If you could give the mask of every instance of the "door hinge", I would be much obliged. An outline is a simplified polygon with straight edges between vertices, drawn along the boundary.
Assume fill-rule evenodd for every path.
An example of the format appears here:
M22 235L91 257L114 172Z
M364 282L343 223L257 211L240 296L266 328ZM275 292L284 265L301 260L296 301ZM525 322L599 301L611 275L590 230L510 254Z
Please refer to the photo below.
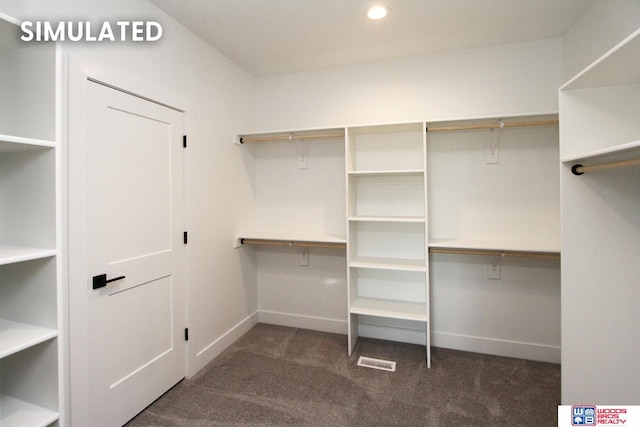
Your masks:
M188 235L186 231L183 234L183 243L186 244L188 243Z
M183 135L183 147L186 148L187 146L187 135Z
M185 341L189 341L189 330L190 329L186 328L184 330L184 337Z

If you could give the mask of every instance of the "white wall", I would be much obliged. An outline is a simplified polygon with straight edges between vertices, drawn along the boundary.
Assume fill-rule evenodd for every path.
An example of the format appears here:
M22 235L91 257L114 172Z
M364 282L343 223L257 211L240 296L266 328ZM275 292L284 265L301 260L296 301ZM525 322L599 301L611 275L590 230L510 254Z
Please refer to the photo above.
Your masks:
M272 130L379 123L388 123L486 116L496 117L529 113L557 112L557 89L563 80L562 61L562 42L559 38L541 41L443 53L413 58L340 68L336 68L260 78L256 80L256 125L258 130Z
M575 75L634 31L640 26L640 0L597 0L578 21L571 28L563 38L564 50L565 79L567 80Z
M407 59L265 77L256 79L256 123L259 131L357 125L361 124L443 120L456 118L493 117L558 112L557 89L563 81L562 39L552 39L534 42L436 54ZM434 256L432 260L432 277L433 345L558 362L560 357L560 274L558 261L508 260L503 266L503 278L499 281L487 280L487 262L485 258ZM298 301L280 299L276 301L263 289L281 289L295 285L272 273L274 263L284 267L288 261L296 274L295 289L314 289L313 299L326 305L330 294L339 295L333 287L317 295L322 286L316 272L305 276L295 262L275 253L266 253L258 260L267 264L259 266L259 309L269 310L276 306L281 319L286 311L301 319L305 310ZM323 318L326 331L347 318L333 315L344 309L345 302L336 300L331 306L324 308L326 315L317 313L316 307L307 309L306 315ZM371 326L366 334L383 338L424 342L424 333L398 329L389 335L387 329ZM555 215L550 227L559 235L559 189L553 202ZM557 143L553 159L548 166L557 182ZM339 259L328 267L328 278L334 277ZM269 274L261 274L264 268Z
M241 153L230 142L237 129L249 129L253 124L253 78L247 73L207 45L145 0L114 0L106 2L97 0L72 0L38 1L7 0L2 2L2 12L23 20L94 20L99 23L108 20L158 20L164 29L162 40L153 44L143 43L63 43L63 53L85 70L120 77L149 96L186 110L186 129L189 139L187 153L187 216L189 236L187 267L189 346L189 374L193 374L214 357L256 319L257 297L255 270L251 262L240 263L243 253L233 249L232 242L239 223L253 219L251 188ZM85 298L86 269L83 265L82 241L74 240L72 229L70 268L71 363L72 421L75 425L90 425L87 415L87 382L90 366L86 359ZM72 228L81 226L82 220L71 193ZM70 123L69 132L76 138L79 123ZM69 99L72 108L82 108L78 99ZM226 334L239 325L235 334ZM76 162L72 152L71 161Z

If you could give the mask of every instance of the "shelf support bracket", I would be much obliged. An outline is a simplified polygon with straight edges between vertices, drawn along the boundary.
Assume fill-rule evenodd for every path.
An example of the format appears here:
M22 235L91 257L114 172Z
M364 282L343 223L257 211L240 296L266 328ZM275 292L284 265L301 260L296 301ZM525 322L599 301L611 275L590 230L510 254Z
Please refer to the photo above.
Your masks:
M295 144L298 154L298 169L307 169L307 157L306 150L301 146L302 138L295 139L293 133L289 133L289 140Z
M505 124L503 121L499 121L497 127L491 129L493 136L493 140L488 144L486 154L486 164L495 164L499 163L498 141L499 137L499 131L504 128Z

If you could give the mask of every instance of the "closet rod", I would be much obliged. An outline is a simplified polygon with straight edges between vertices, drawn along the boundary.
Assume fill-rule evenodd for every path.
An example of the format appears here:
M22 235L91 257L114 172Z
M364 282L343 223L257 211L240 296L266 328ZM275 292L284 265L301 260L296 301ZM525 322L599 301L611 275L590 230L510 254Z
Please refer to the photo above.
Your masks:
M331 248L346 248L346 243L317 242L286 241L279 240L259 239L241 238L241 244L254 245L265 245L278 246L301 247L308 247Z
M509 251L487 250L461 249L435 248L429 248L430 253L452 254L463 255L480 255L499 256L522 257L548 259L560 259L560 254L554 253L531 252L521 251Z
M560 121L556 119L552 120L533 121L515 122L504 122L502 127L500 123L470 125L439 127L433 128L427 127L428 132L456 131L463 130L493 129L503 128L537 126L542 126L557 125Z
M613 162L586 166L579 164L574 165L571 170L574 175L581 175L587 172L597 171L601 170L626 167L640 166L640 158L636 159L632 159Z
M286 141L290 140L289 135L283 135L279 136L252 137L240 136L240 143L251 142L267 142L282 141ZM328 133L326 134L311 134L299 135L291 134L292 138L297 140L320 139L327 139L340 138L346 135L343 133Z

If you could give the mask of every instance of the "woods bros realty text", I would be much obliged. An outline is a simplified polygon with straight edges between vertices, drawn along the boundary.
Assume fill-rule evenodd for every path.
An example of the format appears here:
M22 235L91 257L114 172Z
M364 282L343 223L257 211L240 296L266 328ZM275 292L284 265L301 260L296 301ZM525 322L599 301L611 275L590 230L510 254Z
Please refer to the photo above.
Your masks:
M39 42L60 41L114 42L118 41L149 42L160 40L163 32L162 27L157 21L117 21L113 23L107 21L100 23L93 23L89 21L62 21L55 23L47 21L23 21L20 27L22 32L21 39L26 42L35 41Z

